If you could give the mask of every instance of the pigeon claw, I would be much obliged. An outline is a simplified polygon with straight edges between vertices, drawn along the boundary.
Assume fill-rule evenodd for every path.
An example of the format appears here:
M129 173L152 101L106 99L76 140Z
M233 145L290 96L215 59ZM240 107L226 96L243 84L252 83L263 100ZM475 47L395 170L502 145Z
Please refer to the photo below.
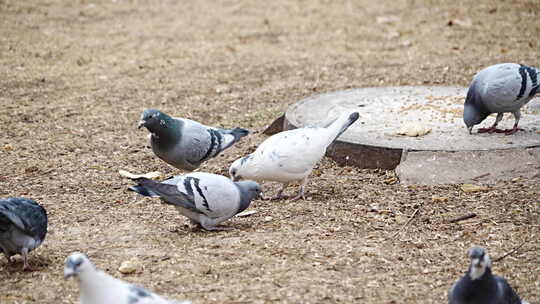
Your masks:
M28 264L24 264L22 270L25 272L33 272L36 270Z
M495 133L505 133L506 131L507 130L498 129L495 127L491 127L487 128L480 128L478 129L478 133L490 133L488 134Z
M503 133L506 135L511 135L519 131L524 131L524 129L515 127L511 129L510 129L503 130L502 134Z

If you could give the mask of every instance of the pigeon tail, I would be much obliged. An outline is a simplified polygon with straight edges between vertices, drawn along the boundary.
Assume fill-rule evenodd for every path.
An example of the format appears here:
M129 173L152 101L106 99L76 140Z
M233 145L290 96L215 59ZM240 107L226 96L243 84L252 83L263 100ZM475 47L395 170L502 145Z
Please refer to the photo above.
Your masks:
M249 134L249 130L243 128L237 127L233 129L219 129L224 136L224 141L220 148L220 152L230 147L237 142L243 137L248 135Z
M230 129L230 134L231 134L235 137L235 141L237 141L241 138L246 136L249 134L249 130L243 128L237 127L231 130Z
M144 196L151 197L159 197L159 194L158 194L144 186L143 184L144 182L148 183L148 181L153 181L145 178L140 178L135 180L140 184L134 186L130 186L127 190L132 191Z
M338 137L344 133L351 125L359 119L359 113L357 112L353 112L353 113L341 116L329 125L326 127L330 132L330 136L331 142L335 141Z

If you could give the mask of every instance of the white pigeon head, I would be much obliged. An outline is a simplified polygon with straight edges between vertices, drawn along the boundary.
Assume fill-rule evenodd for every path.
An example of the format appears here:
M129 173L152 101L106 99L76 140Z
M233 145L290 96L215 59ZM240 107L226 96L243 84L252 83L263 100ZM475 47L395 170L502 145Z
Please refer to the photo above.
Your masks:
M469 269L469 275L472 280L476 280L482 277L486 271L486 269L491 267L491 260L485 249L479 246L473 246L469 251L469 257L471 261Z
M250 174L248 174L249 172L249 159L252 157L249 155L238 159L234 161L231 165L229 169L229 173L231 180L236 181L237 181L241 180L245 178L249 178Z
M64 274L64 278L67 279L71 277L77 277L82 274L89 271L93 271L95 269L93 265L85 254L78 252L74 252L67 257L65 261Z

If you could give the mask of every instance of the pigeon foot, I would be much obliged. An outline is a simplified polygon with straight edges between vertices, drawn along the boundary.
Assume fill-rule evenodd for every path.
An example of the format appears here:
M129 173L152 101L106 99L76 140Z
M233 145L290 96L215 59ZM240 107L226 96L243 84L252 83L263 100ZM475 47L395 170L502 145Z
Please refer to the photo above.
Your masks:
M24 265L23 266L23 271L26 272L33 272L36 270L33 267L28 264Z
M505 135L511 135L519 131L524 131L524 129L515 127L511 129L508 129L504 130Z
M480 128L478 129L478 133L490 133L488 134L495 133L505 133L506 131L507 130L498 129L495 127L491 127L487 128Z
M293 201L300 200L298 199L306 200L304 193L299 193L299 194L292 198L290 199Z

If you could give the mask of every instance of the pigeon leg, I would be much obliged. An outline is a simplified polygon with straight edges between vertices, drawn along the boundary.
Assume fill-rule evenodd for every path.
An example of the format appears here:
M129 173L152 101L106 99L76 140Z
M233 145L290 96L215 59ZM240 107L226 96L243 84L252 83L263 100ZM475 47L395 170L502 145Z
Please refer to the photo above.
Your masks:
M308 181L308 177L304 178L300 186L298 195L292 198L292 200L297 200L301 198L301 199L305 200L305 194L304 189Z
M518 131L524 131L524 129L520 128L517 127L517 125L516 123L512 129L510 129L504 130L505 135L511 135L517 132Z
M209 225L205 223L201 223L201 227L206 230L209 231L229 231L234 229L232 227L216 226Z
M35 270L30 266L30 265L28 262L28 250L27 248L23 248L21 252L21 253L23 257L23 271L31 272Z
M498 128L496 128L498 124L502 119L504 114L502 113L498 113L496 117L496 119L494 123L491 127L487 128L480 128L478 129L478 133L503 133L507 130L496 129Z
M508 129L504 130L505 135L511 135L517 132L518 131L524 131L524 129L518 128L518 124L520 119L520 112L518 109L518 111L513 113L513 114L515 118L515 123L512 129Z
M274 197L270 198L270 200L276 200L287 199L288 197L287 195L283 195L283 193L285 189L288 185L288 183L283 183L282 186L278 192Z

